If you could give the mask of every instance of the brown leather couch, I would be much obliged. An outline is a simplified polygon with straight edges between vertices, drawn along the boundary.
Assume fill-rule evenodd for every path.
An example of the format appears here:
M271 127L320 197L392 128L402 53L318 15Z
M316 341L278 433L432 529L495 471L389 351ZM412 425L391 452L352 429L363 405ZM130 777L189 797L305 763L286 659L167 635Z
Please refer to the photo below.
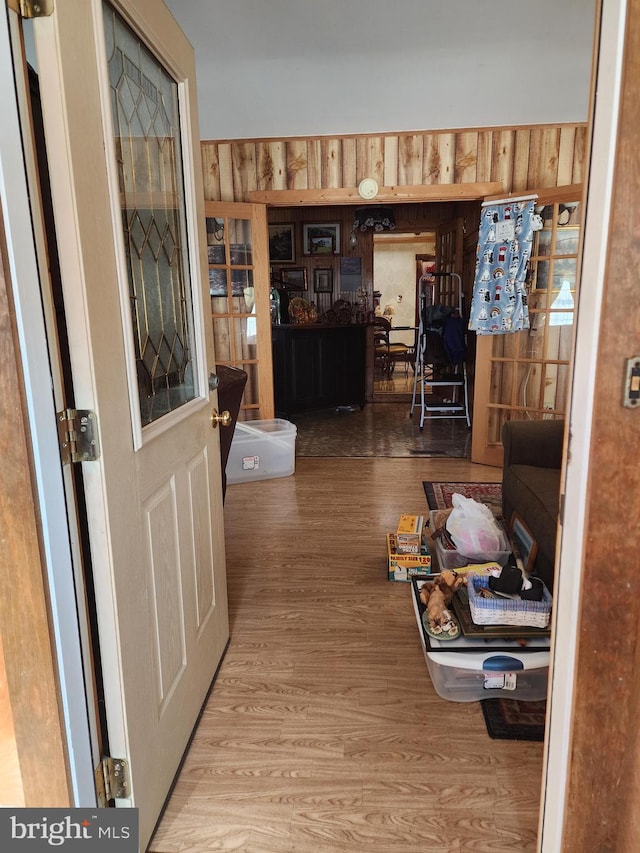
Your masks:
M559 510L560 478L563 453L564 419L507 421L502 430L504 450L502 493L502 504L505 521L509 522L514 511L518 513L531 532L538 548L533 573L541 578L549 590L553 591L556 536Z

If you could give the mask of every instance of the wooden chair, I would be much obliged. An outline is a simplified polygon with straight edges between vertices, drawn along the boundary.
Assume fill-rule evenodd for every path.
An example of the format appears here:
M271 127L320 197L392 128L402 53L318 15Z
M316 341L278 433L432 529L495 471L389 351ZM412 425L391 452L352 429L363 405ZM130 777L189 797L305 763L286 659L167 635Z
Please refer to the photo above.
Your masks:
M393 375L396 362L404 362L406 374L413 357L412 353L413 348L403 343L393 343L389 340L392 329L391 323L384 317L376 317L374 321L374 365L378 363L382 372L390 376Z

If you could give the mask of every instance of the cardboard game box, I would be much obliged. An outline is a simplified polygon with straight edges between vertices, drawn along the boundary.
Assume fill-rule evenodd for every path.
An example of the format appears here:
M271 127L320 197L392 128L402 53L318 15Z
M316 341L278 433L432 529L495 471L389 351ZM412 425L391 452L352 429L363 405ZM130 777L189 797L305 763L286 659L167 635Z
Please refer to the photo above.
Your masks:
M420 554L423 541L424 523L424 517L421 515L402 514L399 521L396 532L396 542L398 552L406 554Z
M426 535L422 543L419 553L415 554L399 552L397 546L397 534L389 533L387 537L388 577L389 581L408 581L413 577L425 577L431 574L431 557L426 542Z

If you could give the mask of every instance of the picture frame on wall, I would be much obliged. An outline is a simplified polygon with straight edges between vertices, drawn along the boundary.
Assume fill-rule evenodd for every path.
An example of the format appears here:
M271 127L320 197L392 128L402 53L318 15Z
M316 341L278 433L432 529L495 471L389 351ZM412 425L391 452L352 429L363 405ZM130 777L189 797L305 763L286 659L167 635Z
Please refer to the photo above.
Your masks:
M521 558L525 572L529 573L533 571L537 550L537 543L530 530L517 512L514 512L511 517L510 523L512 543L515 555Z
M269 243L269 255L270 263L295 263L295 232L294 223L273 223L268 225Z
M303 254L340 254L340 223L309 223L303 225ZM329 239L331 241L332 251L327 251L328 244Z
M316 236L310 237L309 242L310 254L315 255L334 255L334 242L332 237Z
M303 267L298 268L285 268L281 270L281 283L289 290L300 291L308 289L307 276L307 270Z
M314 271L314 293L333 293L333 268L316 268Z

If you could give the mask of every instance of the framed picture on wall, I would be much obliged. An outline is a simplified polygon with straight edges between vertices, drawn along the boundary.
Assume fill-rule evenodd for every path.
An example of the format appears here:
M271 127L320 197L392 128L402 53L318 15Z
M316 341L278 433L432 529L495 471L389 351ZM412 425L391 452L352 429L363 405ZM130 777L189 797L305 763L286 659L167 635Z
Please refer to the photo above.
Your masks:
M268 225L269 239L269 258L271 263L295 263L295 248L294 227L294 223L273 223Z
M303 224L303 250L304 254L340 254L340 223L330 223L326 224ZM333 249L327 249L331 245Z
M310 254L315 255L334 255L334 242L332 237L314 236L309 239Z
M332 293L333 289L333 270L330 268L316 268L314 271L314 293Z
M283 268L281 271L281 283L289 290L307 290L308 286L307 281L307 269L302 267L300 268Z

